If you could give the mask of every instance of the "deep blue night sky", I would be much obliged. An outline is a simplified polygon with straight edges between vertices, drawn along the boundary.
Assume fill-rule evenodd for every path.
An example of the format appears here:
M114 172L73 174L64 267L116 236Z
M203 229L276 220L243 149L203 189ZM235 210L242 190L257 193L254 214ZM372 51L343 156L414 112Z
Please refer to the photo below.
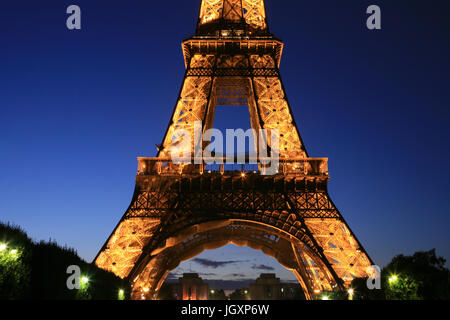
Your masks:
M184 73L180 42L194 33L200 0L147 1L137 0L119 1L3 0L0 8L0 220L20 225L35 239L52 239L75 248L84 259L91 261L128 207L133 191L138 156L154 156L170 119ZM436 248L438 254L450 259L449 147L450 143L450 38L446 0L395 1L331 0L309 1L267 0L267 8L271 31L286 42L281 71L293 112L309 154L313 157L329 157L331 178L329 188L332 198L374 261L382 267L396 254ZM221 276L238 271L249 278L260 264L273 266L279 275L284 275L279 265L260 254L230 246L198 256L213 260L239 260L244 253L246 262L212 270L193 261L192 269ZM82 8L82 31L70 31L65 27L66 7L75 3ZM365 27L366 7L377 3L382 9L382 31L370 31ZM240 125L229 110L217 122L217 126Z

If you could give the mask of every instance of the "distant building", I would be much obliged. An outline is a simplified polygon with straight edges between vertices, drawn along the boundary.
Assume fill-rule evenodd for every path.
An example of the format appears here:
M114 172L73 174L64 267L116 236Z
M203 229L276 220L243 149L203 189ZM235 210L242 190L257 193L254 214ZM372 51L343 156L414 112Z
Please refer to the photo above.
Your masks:
M279 278L277 278L275 274L261 274L258 280L257 278L255 283L250 284L250 294L251 300L279 300L281 291L281 283Z
M179 278L179 282L177 284L173 284L172 291L173 289L173 294L177 300L208 300L209 289L209 285L202 280L197 273L185 273L182 278Z
M281 283L280 279L274 274L261 274L254 284L250 284L250 291L249 291L251 300L292 300L297 299L301 300L305 298L301 287L299 284Z

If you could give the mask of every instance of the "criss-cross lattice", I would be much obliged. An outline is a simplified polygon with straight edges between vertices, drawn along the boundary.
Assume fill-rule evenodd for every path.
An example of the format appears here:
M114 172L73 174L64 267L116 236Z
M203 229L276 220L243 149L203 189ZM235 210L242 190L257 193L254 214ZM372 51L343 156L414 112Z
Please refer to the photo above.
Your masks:
M173 113L156 158L139 158L135 192L130 206L96 258L95 263L100 267L130 281L133 299L153 299L170 271L176 268L180 262L192 258L204 250L215 249L230 243L260 250L276 259L295 274L308 299L312 299L324 290L344 289L354 278L367 276L372 262L328 195L328 160L324 158L309 158L296 125L278 69L284 44L268 32L264 0L202 0L196 35L183 42L183 53L187 70ZM279 161L268 176L265 165L259 158L257 168L246 171L226 171L222 161L217 171L207 169L205 163L180 164L171 160L172 155L183 152L193 155L195 143L195 123L200 122L200 139L213 125L216 105L232 106L248 105L251 125L254 130L265 129L268 135L256 138L267 141L267 146L256 146L274 155L277 144L270 133L279 132ZM186 144L180 132L189 133L191 141Z

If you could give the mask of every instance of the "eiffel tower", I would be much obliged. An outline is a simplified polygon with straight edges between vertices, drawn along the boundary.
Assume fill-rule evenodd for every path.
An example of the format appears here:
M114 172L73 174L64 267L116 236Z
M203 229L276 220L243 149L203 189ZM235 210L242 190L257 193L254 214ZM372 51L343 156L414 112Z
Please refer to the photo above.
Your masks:
M269 32L264 0L202 0L195 35L182 43L186 71L173 114L156 158L138 158L138 170L135 190L131 204L95 259L96 265L130 281L133 299L155 299L169 272L175 269L181 262L189 260L205 250L215 249L231 243L260 250L294 273L308 299L315 299L322 291L345 290L354 278L368 276L367 268L373 264L367 253L357 239L328 195L328 158L309 158L294 120L281 78L279 68L284 43ZM180 137L175 133L182 128L194 136L196 121L202 121L201 134L213 126L216 105L226 106L248 105L251 125L254 130L278 130L279 165L274 175L264 175L264 163L258 162L257 171L247 171L244 165L241 171L227 171L224 164L219 164L219 170L208 170L206 163L186 164L173 162L170 155L179 150ZM272 153L272 140L267 138L268 150Z

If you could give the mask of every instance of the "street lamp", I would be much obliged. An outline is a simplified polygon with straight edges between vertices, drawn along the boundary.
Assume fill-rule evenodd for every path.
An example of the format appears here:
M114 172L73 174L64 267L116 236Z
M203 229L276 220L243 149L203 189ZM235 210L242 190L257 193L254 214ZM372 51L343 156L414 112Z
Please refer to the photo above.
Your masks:
M348 298L349 300L353 300L354 290L353 288L349 288L348 291L349 296Z
M393 284L393 283L397 282L398 278L398 277L397 275L393 275L388 279L389 283Z

